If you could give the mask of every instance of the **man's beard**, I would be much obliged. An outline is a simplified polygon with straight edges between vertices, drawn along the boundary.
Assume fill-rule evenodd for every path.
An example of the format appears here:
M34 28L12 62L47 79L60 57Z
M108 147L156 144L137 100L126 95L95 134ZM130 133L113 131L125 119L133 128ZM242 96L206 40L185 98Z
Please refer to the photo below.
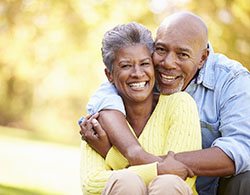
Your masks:
M176 88L172 88L160 87L157 81L156 80L156 85L157 89L160 93L161 94L166 95L170 95L174 93L179 92L181 91L184 85L184 79L182 79L178 86Z

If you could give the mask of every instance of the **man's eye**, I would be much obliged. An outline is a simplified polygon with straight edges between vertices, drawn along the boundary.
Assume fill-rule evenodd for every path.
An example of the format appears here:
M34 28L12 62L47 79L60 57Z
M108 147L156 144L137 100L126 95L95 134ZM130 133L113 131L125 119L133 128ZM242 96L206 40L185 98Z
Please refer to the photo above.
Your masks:
M164 48L160 47L156 47L155 49L156 53L160 55L164 55L166 52L166 50Z
M149 62L145 62L140 65L145 66L147 66L151 64Z
M189 55L185 53L178 53L178 57L182 59L188 59L189 57Z

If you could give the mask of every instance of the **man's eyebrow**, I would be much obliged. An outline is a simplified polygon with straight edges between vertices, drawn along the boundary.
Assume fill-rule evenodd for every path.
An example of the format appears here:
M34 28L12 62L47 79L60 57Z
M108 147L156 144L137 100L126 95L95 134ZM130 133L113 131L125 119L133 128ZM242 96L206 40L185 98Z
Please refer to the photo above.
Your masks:
M183 52L193 53L192 52L192 50L186 47L177 47L176 50ZM155 44L155 45L159 45L165 47L166 46L164 42L160 41L156 41Z
M144 61L151 61L149 60L153 58L147 57L144 58L140 60L141 62Z
M178 48L179 51L185 52L192 53L192 52L193 51L188 48Z
M164 42L159 41L157 41L153 43L155 44L153 45L164 45Z

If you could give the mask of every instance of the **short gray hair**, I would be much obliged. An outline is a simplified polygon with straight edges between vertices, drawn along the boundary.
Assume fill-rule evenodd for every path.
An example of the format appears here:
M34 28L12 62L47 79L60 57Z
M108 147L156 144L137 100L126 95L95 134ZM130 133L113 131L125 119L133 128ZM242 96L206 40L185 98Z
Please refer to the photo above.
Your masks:
M105 33L102 42L102 49L101 47L103 61L105 65L108 69L110 71L112 71L113 65L113 61L114 63L116 53L119 49L137 44L142 44L146 45L150 52L153 53L153 48L154 42L150 32L147 28L140 24L135 22L131 22L131 23L119 25L110 30Z

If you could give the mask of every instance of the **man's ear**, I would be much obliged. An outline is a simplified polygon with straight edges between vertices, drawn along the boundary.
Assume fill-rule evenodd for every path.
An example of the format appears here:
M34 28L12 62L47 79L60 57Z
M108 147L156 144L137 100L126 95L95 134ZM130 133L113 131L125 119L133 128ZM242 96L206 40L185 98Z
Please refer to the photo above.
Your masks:
M199 69L202 68L202 67L207 59L209 54L209 49L204 49L204 52L203 50L202 54L199 64L199 68L198 66Z
M110 83L113 83L113 78L111 72L106 68L104 69L105 73L105 74Z

